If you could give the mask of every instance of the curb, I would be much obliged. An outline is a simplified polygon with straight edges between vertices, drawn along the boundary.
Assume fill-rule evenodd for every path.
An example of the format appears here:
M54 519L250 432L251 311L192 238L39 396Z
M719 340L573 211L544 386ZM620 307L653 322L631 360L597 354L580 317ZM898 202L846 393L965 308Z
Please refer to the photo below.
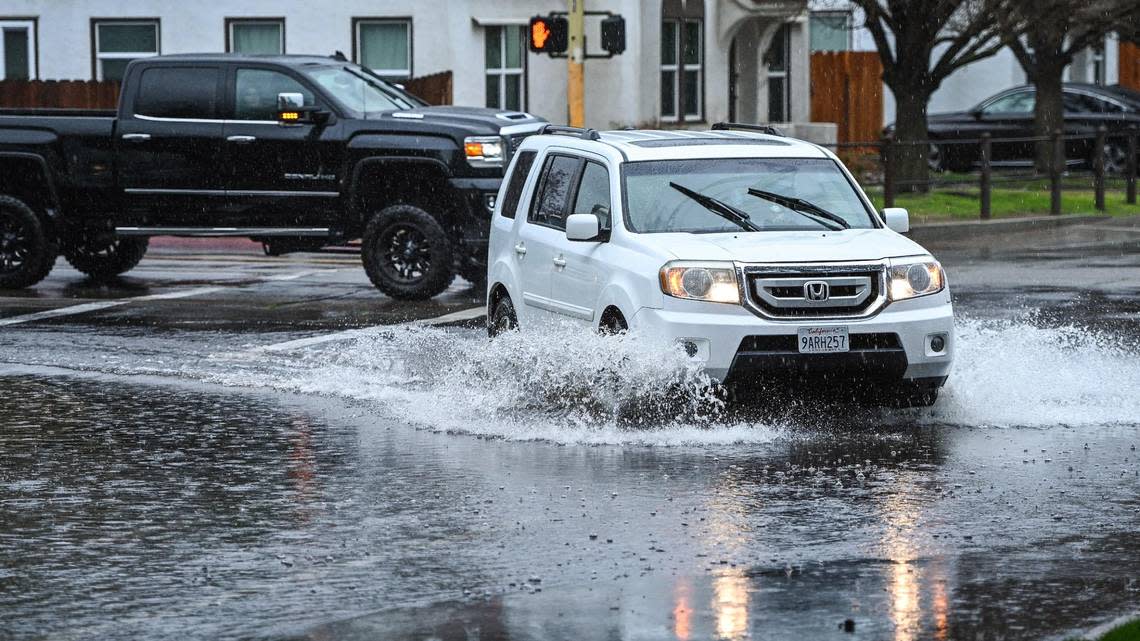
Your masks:
M977 221L951 222L916 225L911 228L910 238L918 242L966 239L981 235L996 233L1022 232L1032 230L1053 228L1063 226L1102 222L1113 218L1106 215L1069 215L1065 216L1045 216Z
M1140 618L1140 610L1126 615L1120 616L1110 621L1105 622L1078 635L1074 638L1086 641L1096 641L1112 630L1118 627Z

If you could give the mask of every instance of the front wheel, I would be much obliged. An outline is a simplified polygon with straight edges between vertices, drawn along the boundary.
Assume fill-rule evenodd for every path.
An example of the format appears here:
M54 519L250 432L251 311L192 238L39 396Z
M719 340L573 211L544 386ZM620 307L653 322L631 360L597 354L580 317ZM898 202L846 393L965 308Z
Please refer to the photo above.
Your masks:
M488 318L488 332L490 337L493 338L506 332L513 331L518 329L518 322L516 312L510 297L504 294L495 304Z
M15 289L28 287L42 281L54 266L58 249L51 235L35 212L21 200L8 196L0 196L0 289Z
M95 279L105 279L120 275L134 268L141 260L147 251L149 238L117 237L109 233L91 235L82 235L66 241L63 245L62 252L68 263L77 270Z
M418 300L429 299L442 292L450 285L454 277L452 266L453 255L451 243L445 230L433 216L421 208L410 205L396 205L387 208L374 215L367 225L362 240L362 261L368 277L375 286L390 297L405 300Z

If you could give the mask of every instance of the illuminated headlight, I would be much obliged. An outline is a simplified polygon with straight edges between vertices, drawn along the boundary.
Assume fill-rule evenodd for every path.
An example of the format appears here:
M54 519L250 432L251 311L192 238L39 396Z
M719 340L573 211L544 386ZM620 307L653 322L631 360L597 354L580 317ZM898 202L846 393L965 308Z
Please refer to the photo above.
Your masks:
M501 137L467 137L464 141L464 149L467 160L472 166L483 167L502 166L504 162L504 146Z
M674 261L667 264L660 270L660 282L663 293L673 297L723 303L739 304L740 300L736 271L731 263Z
M892 259L888 273L888 284L891 300L896 301L932 294L942 291L945 286L945 280L944 273L939 263L931 257L918 257L915 258Z

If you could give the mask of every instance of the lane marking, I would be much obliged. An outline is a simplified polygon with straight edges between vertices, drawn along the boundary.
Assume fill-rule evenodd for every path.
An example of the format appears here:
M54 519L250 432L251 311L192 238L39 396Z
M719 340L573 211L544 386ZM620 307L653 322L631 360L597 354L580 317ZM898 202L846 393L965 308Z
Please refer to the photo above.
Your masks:
M214 293L231 288L224 286L211 286L171 292L92 302L69 306L7 318L0 318L0 326L9 326L42 320L86 313L137 302L172 300ZM245 286L262 282L293 280L313 274L331 272L337 270L309 270L293 273L259 278L251 283L247 281L237 286Z
M422 326L431 326L475 319L486 315L486 307L479 306L446 314L436 317L412 320L408 322L360 328L287 341L279 343L261 346L246 350L241 354L273 353L289 351L326 343L377 335L395 329Z

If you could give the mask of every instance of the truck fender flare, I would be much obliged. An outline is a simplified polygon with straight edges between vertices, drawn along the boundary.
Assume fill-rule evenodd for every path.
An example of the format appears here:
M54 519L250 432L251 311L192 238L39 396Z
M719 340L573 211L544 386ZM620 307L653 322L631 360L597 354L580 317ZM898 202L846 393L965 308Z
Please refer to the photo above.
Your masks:
M48 202L49 206L44 214L53 220L57 216L60 202L54 180L51 173L46 159L43 155L29 152L22 152L0 151L0 160L7 158L35 162L39 167L42 178L47 189Z
M444 162L433 158L416 158L404 156L371 156L358 160L352 169L348 198L348 207L354 214L363 216L366 212L359 211L358 198L360 192L361 176L365 171L388 165L421 165L442 171L445 176L450 177L452 172Z

